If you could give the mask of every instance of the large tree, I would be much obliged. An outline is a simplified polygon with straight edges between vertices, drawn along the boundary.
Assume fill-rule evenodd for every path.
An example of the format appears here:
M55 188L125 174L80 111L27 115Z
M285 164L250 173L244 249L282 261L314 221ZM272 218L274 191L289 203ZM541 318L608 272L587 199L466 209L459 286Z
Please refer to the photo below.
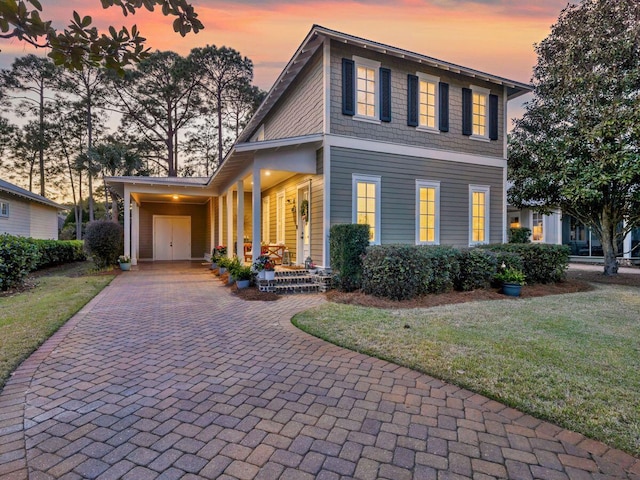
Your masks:
M119 31L110 26L107 33L100 33L96 27L92 26L93 21L90 16L81 16L74 10L70 25L65 30L55 30L50 20L43 19L40 14L43 10L39 0L1 0L0 8L0 38L16 38L38 47L50 48L49 56L58 65L63 65L69 69L81 69L87 64L95 66L102 65L122 73L124 66L140 60L149 54L144 45L145 40L135 25L129 30L123 26ZM103 8L120 7L124 15L133 14L143 7L151 12L159 6L163 14L174 16L173 30L184 36L192 30L196 33L204 28L193 8L186 0L100 0Z
M617 274L618 243L634 228L640 226L640 3L636 0L584 0L580 5L568 5L561 13L549 36L536 46L538 62L533 75L534 97L528 104L524 115L516 124L509 141L509 178L514 183L509 193L509 202L517 206L528 206L544 213L555 207L559 207L589 227L602 244L605 264L604 274Z
M20 92L13 99L19 100L18 113L23 116L29 113L37 118L38 132L37 139L40 188L40 195L46 196L45 181L45 157L46 141L45 141L47 125L46 119L47 109L52 100L46 96L55 85L60 72L50 60L31 54L16 59L10 68L1 72L3 87L9 90Z
M223 131L223 120L231 102L241 90L251 91L250 86L253 76L253 63L249 58L241 56L239 52L226 46L219 48L207 45L206 47L193 49L189 56L202 74L202 87L206 90L211 106L211 110L216 114L218 134L218 162L222 161L225 153Z
M165 154L164 161L168 176L177 176L177 148L179 131L187 125L195 116L201 103L198 91L200 74L191 61L173 52L155 52L148 58L140 62L135 70L127 71L124 78L114 77L115 84L114 89L117 94L117 108L124 114L123 121L135 126L143 137L154 143L163 145Z

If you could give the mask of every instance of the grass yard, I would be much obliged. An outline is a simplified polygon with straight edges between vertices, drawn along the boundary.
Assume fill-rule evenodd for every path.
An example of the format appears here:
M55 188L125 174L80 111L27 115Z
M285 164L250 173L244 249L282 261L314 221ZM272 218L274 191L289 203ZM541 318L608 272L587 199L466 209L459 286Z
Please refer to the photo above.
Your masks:
M387 310L331 303L295 316L293 322L301 329L338 345L409 367L480 393L538 417L602 441L636 456L640 456L640 310L640 288L615 285L599 285L593 291L516 300L481 301L427 308Z
M35 287L8 295L0 296L0 390L16 367L107 285L115 276L110 274L91 275L90 271L93 267L93 262L83 262L47 270L30 279L30 283L35 283Z

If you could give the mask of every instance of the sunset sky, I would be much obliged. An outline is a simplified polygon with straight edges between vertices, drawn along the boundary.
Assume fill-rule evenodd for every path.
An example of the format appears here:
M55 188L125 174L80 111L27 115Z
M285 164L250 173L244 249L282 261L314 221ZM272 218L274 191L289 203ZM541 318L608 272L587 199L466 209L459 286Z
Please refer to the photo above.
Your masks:
M172 50L185 55L194 47L208 44L230 46L254 61L255 84L268 91L279 73L314 24L416 52L490 73L525 82L530 80L532 68L537 61L532 45L546 37L567 0L383 0L362 1L314 0L293 2L252 0L231 2L196 0L192 2L206 28L196 35L190 34L184 38L172 32L172 18L165 17L158 11L153 13L141 11L134 16L123 17L118 7L102 10L99 0L43 0L43 19L53 19L56 27L66 27L74 9L81 15L91 15L99 28L137 24L151 49ZM35 50L15 40L0 40L0 68L8 68L16 56L31 53ZM518 114L519 105L511 105L510 117Z

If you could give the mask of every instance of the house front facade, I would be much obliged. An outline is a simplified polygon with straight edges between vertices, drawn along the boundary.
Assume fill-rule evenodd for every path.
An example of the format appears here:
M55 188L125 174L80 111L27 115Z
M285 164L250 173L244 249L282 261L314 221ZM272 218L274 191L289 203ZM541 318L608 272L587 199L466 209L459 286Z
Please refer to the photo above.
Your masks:
M58 212L65 210L62 206L44 197L26 190L11 183L0 179L0 234L7 234L38 239L58 239Z
M285 68L264 101L214 175L205 179L161 179L138 177L112 177L107 182L132 208L125 208L125 251L133 260L199 258L221 243L241 258L254 259L266 248L298 265L311 258L317 265L330 266L329 233L332 224L363 223L370 225L370 243L446 244L460 247L506 240L506 142L508 101L532 90L528 85L321 27L314 26Z

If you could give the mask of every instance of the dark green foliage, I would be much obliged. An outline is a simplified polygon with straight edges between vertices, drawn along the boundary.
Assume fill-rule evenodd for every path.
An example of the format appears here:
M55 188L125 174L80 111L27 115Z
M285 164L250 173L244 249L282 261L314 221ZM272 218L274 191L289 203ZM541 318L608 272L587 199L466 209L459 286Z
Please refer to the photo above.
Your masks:
M456 289L464 291L470 291L476 289L485 288L489 287L497 271L497 262L496 255L491 251L480 249L470 249L461 251L460 262L460 272L456 284Z
M427 293L441 293L450 291L454 288L455 282L459 275L460 269L460 251L450 246L428 246L420 246L416 248L426 263L433 272L433 276L427 288Z
M123 228L118 224L110 221L103 220L91 222L87 225L84 239L86 251L90 254L94 262L98 268L105 268L109 266L117 264L119 255L121 255L123 250Z
M511 243L530 243L531 230L526 227L519 227L517 228L510 228L509 241Z
M433 275L426 256L422 255L419 249L411 245L384 245L369 247L362 263L363 271L363 277L362 288L365 293L397 300L404 300L413 298L419 295L427 293L429 284Z
M0 235L0 290L4 291L10 288L21 285L28 274L37 268L39 254L37 246L28 239L5 234Z
M86 260L86 256L84 250L84 245L82 241L72 240L54 240L30 239L28 240L37 247L39 254L36 270L44 268L73 262Z
M520 256L523 262L522 269L526 277L527 283L531 284L540 283L551 283L560 281L564 279L566 270L569 262L569 247L562 245L536 244L496 244L478 247L496 252L505 252L514 253Z
M503 264L505 268L510 268L522 271L524 270L524 264L522 258L519 254L515 252L503 251L492 251L496 258L496 262L498 269L504 268L502 266Z
M364 256L369 245L369 226L358 224L339 224L331 227L330 234L330 260L332 268L334 272L334 280L336 287L344 291L352 291L360 288L362 284L362 257Z

